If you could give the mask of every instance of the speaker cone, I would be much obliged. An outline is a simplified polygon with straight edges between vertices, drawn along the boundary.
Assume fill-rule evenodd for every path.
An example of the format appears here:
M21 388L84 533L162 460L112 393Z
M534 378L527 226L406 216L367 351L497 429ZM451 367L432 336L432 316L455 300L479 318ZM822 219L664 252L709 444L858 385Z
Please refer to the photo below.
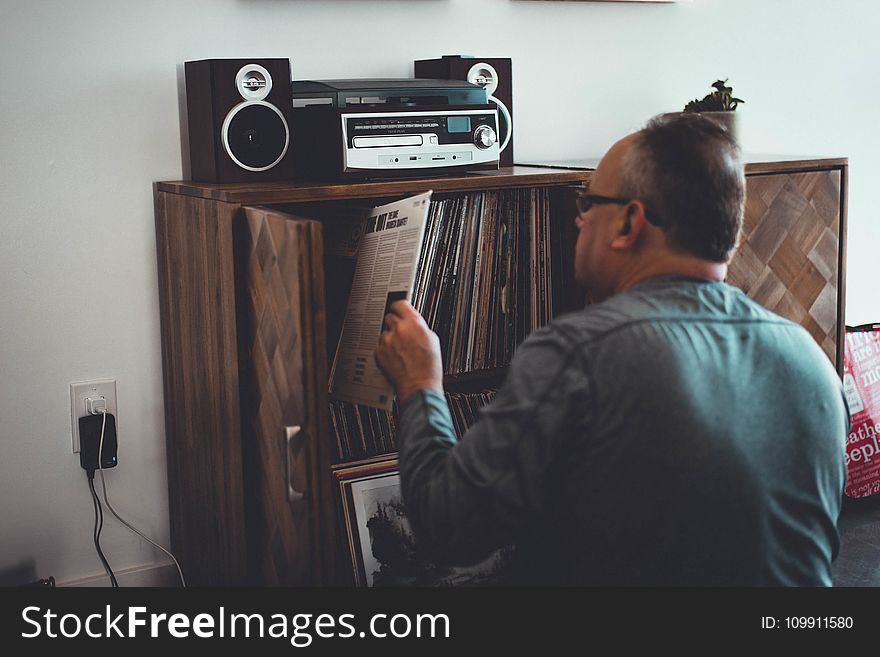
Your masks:
M252 171L263 171L271 168L280 162L287 150L289 142L289 132L287 124L281 112L273 105L260 101L248 101L240 104L233 108L225 119L222 130L224 148L231 159L242 168Z

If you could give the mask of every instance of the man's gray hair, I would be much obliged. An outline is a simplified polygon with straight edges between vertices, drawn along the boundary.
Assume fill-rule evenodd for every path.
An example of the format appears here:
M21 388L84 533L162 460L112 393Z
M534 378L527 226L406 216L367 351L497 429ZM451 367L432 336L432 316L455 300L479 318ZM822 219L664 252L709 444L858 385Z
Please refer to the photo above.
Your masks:
M731 135L718 123L697 113L679 113L655 116L639 134L623 160L620 195L644 202L649 218L661 226L666 233L673 248L716 262L727 262L736 246L743 219L745 188L744 167L739 147Z

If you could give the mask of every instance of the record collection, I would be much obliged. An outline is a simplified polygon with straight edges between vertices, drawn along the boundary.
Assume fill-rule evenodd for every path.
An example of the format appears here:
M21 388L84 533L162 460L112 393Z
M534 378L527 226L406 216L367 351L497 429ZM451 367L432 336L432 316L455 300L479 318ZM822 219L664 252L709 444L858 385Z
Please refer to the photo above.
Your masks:
M397 451L396 432L397 406L390 412L375 408L335 400L330 402L332 426L336 437L339 461L344 462ZM459 439L478 418L479 410L493 399L496 393L496 389L488 389L477 393L449 392L444 393L450 408L454 431Z
M551 207L558 207L549 188L531 188L460 194L432 199L410 302L440 339L445 375L456 375L483 370L504 369L509 363L518 344L534 330L548 323L554 314L553 281L563 278L559 271L562 231L551 231ZM396 452L396 402L391 412L332 399L330 413L341 463ZM494 397L497 382L487 383L483 392L446 392L458 437L476 420L478 410Z
M552 291L554 242L560 238L550 230L550 192L543 188L467 194L432 202L411 302L440 338L446 375L508 365L517 345L533 330L546 324L553 315Z

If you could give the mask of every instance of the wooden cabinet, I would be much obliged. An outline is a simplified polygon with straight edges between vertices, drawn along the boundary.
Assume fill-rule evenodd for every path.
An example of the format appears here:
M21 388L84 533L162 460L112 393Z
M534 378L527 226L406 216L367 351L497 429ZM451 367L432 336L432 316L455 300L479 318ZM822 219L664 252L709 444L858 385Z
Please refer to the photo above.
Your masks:
M221 185L163 182L155 184L155 193L172 545L192 585L282 584L320 585L347 581L337 567L337 511L332 479L333 441L328 435L326 312L320 223L296 216L297 208L354 199L374 199L374 206L386 200L431 189L436 195L549 186L561 188L585 183L589 172L520 168L441 179L375 182L352 184L284 183ZM571 211L559 218L572 227Z
M440 195L492 190L588 185L592 173L586 168L515 167L492 172L445 178L345 184L290 182L219 185L182 182L155 183L155 198L172 547L191 585L322 585L348 582L339 562L338 511L331 469L335 451L328 431L326 301L337 292L325 287L321 223L311 220L307 207L347 200L373 200L373 205L430 189ZM729 279L758 301L806 326L840 369L842 358L846 160L775 161L771 160L747 167L747 210L743 240L731 264ZM563 310L575 307L579 299L569 262L564 263L561 290L553 289ZM573 230L571 194L559 193L553 220L560 230ZM500 373L456 375L451 382L465 391ZM573 254L573 239L566 242L565 261Z

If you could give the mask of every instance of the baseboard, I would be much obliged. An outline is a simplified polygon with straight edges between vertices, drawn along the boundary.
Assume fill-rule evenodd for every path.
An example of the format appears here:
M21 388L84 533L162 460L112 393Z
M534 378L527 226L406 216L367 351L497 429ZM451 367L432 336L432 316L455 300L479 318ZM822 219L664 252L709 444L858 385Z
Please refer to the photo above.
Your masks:
M177 569L173 562L145 565L113 572L120 587L180 587L181 583ZM108 574L56 583L58 587L111 587L111 582Z

